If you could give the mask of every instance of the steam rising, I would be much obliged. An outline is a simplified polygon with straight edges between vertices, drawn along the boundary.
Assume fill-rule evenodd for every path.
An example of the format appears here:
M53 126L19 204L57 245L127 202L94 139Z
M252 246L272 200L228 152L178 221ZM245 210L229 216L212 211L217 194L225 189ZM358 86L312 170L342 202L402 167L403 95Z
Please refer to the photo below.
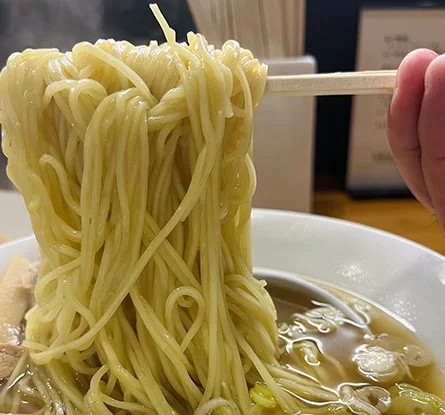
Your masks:
M85 40L94 41L99 37L102 30L103 0L0 0L0 14L1 18L0 31L0 64L3 65L8 56L15 51L27 48L40 48L55 47L65 51L71 49L75 43Z

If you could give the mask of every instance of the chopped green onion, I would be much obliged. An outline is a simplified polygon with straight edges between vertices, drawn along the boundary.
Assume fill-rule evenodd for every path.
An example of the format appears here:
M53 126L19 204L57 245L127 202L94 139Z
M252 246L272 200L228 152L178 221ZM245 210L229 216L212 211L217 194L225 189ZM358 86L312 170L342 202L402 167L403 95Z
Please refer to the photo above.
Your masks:
M432 362L432 357L428 351L419 346L415 345L406 345L403 349L405 356L406 361L410 366L415 367L424 367L430 365Z
M256 383L254 387L250 389L250 396L252 401L265 408L274 408L277 406L277 402L271 391L263 385Z
M418 388L407 384L401 384L389 389L392 396L392 401L391 406L388 412L388 415L445 415L445 403L443 400L432 394L424 392Z

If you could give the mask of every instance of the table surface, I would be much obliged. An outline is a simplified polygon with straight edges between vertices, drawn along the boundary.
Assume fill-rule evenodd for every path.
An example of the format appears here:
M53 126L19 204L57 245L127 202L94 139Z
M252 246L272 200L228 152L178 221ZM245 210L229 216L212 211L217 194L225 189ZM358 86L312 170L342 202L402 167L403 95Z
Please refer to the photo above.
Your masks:
M340 191L324 191L314 193L314 213L331 217L344 219L370 226L396 234L421 244L445 255L445 234L441 229L435 217L418 202L412 198L390 199L373 199L369 200L355 199Z

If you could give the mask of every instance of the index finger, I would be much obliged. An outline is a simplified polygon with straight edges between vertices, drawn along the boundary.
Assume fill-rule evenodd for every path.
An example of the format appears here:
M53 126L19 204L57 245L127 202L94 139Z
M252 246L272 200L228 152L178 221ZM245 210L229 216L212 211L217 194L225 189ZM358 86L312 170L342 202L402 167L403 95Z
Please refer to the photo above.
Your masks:
M416 198L428 208L433 211L431 199L426 186L421 164L421 151L418 133L418 123L424 91L425 79L425 72L432 61L437 57L437 53L426 49L419 49L408 54L401 63L398 71L396 84L388 115L388 138L395 162L407 185Z

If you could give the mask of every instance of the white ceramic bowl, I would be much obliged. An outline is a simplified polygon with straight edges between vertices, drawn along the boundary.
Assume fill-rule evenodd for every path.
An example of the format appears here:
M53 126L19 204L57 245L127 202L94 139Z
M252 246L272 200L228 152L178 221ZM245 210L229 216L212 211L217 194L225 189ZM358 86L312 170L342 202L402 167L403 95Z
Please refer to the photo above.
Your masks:
M445 258L437 253L407 240L385 232L353 223L313 215L267 210L254 210L252 220L254 266L297 273L329 282L367 297L382 305L400 317L408 326L415 328L420 337L430 346L445 376ZM19 253L31 259L36 259L38 253L37 244L33 237L26 237L12 242L0 247L0 273L4 270L13 255Z
M410 327L416 330L421 339L430 347L445 377L445 257L416 243L383 231L350 222L313 215L269 210L255 210L252 217L253 257L255 266L269 268L297 273L328 282L357 293L378 303L397 315Z

